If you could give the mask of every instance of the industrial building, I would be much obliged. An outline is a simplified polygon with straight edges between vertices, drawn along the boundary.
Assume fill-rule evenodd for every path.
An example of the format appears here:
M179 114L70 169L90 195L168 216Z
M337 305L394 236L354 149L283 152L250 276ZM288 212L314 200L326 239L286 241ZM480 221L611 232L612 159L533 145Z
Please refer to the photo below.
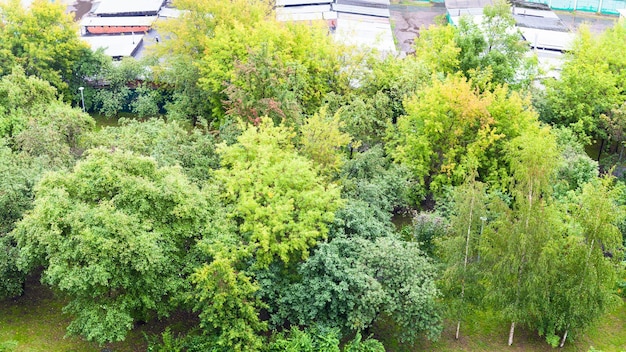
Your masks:
M393 54L397 52L390 23L389 0L276 0L276 18L280 21L297 21L301 22L324 21L328 24L329 31L339 42L367 49L374 49L384 54Z
M94 6L89 15L82 18L80 25L82 39L90 45L93 50L103 49L105 54L115 59L132 56L136 57L141 51L145 39L153 32L152 27L159 17L174 17L179 15L178 11L164 7L165 0L102 0ZM165 10L163 15L160 13Z

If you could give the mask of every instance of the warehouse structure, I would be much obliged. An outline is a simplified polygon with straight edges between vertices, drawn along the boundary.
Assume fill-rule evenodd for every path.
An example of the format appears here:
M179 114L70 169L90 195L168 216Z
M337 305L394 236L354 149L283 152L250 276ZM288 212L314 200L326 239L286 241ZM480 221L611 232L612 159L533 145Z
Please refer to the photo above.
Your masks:
M331 34L340 42L350 45L368 49L375 49L384 54L396 54L396 48L390 22L389 0L276 0L276 18L280 21L303 21L307 22L318 21L325 21Z
M141 51L145 39L149 36L157 38L152 28L159 17L175 17L179 15L178 11L164 7L165 0L101 0L92 10L88 16L83 17L80 23L81 38L90 45L93 50L103 49L105 54L115 59L132 56L136 57Z

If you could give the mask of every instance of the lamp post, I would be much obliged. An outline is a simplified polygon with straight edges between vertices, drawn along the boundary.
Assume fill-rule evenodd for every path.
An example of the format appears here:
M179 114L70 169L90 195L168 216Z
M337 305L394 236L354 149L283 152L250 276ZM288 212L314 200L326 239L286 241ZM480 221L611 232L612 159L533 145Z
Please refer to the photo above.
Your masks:
M84 91L84 86L83 88L82 86L78 88L80 92L81 96L82 108L83 112L85 112L85 107L83 91Z

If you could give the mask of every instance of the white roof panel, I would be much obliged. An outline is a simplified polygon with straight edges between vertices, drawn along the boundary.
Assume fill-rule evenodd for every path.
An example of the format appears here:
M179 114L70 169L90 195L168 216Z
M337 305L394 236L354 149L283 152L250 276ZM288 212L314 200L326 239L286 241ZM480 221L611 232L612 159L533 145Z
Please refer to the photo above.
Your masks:
M119 26L123 27L146 26L151 26L157 18L156 16L124 16L120 17L85 17L81 20L80 25L84 27L93 26Z
M134 34L132 35L117 35L95 36L91 36L81 37L81 39L89 44L94 51L103 48L105 55L113 57L121 57L132 56L137 48L143 40L143 35Z
M333 11L323 12L323 18L326 20L336 20L338 17L338 13Z
M323 12L317 12L315 13L289 13L283 14L277 13L275 18L279 21L310 21L323 20Z
M166 7L162 7L158 14L159 17L174 18L176 18L180 17L183 12L184 11L182 11L178 9Z
M362 47L374 48L383 53L395 53L396 49L389 19L385 18L379 18L368 16L354 15L339 13L337 23L337 27L335 33L335 39L346 44Z
M574 33L528 28L520 27L519 28L525 40L529 42L531 47L535 48L561 51L570 49L575 37Z
M103 16L121 14L146 13L158 13L164 2L164 0L102 0L97 8L95 9L94 14Z

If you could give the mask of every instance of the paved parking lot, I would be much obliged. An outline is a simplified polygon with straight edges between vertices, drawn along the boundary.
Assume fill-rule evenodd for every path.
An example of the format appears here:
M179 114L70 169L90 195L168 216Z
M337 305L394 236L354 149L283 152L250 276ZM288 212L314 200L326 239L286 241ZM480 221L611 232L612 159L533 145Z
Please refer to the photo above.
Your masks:
M591 31L595 33L600 33L608 28L612 27L618 20L618 16L600 15L584 12L573 12L555 11L557 15L561 18L565 25L569 27L571 31L576 31L584 22L589 26Z
M414 52L413 45L414 39L417 37L420 30L426 29L431 25L435 23L435 17L446 14L446 10L443 4L426 4L418 6L412 5L390 5L391 19L395 38L401 51L406 53L410 53Z

